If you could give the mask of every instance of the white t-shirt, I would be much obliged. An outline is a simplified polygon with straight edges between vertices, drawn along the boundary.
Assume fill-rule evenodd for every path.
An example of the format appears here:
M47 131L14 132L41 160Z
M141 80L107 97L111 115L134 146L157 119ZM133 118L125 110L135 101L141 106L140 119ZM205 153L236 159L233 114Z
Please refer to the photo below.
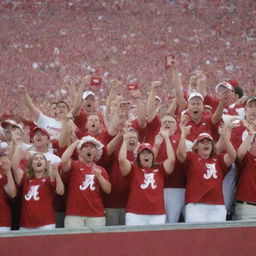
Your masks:
M51 137L51 139L58 139L60 135L60 131L62 124L62 122L56 120L56 119L45 116L41 111L38 120L35 122L38 127L43 128L47 130Z

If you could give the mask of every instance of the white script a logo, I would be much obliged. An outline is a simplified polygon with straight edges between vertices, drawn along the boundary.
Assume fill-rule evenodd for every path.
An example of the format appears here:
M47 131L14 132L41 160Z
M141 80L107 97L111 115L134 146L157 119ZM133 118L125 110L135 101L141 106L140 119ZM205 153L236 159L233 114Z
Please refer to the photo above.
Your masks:
M94 181L94 179L95 175L91 174L86 174L85 177L85 179L82 185L79 186L80 190L86 190L88 186L90 189L91 190L95 190Z
M206 173L202 176L206 179L210 179L212 177L215 179L217 179L217 173L216 166L215 162L214 164L209 164L207 163L206 165L207 169L207 173Z
M157 186L155 184L154 173L152 173L148 174L144 173L144 184L141 184L141 189L145 189L149 187L150 184L152 188L152 189L156 189Z
M28 192L25 196L25 200L29 201L33 196L33 198L36 202L37 201L41 198L39 196L38 198L39 191L38 193L39 185L34 185L32 186L31 186L29 191Z

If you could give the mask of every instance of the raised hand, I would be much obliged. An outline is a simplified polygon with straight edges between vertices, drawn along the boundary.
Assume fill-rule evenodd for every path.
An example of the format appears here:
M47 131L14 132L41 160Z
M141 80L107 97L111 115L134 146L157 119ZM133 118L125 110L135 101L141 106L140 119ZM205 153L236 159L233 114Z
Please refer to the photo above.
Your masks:
M163 137L161 134L158 134L155 138L155 145L161 145L163 141L164 138Z
M153 81L151 84L151 88L158 88L162 86L162 85L161 81Z

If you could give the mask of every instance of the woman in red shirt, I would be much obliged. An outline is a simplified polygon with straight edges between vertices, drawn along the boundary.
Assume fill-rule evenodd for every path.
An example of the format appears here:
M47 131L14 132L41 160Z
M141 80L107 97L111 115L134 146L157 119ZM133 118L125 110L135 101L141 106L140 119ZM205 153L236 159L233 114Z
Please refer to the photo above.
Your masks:
M172 146L169 139L168 133L164 131L160 133L163 137L166 144L168 158L161 164L156 164L154 160L154 155L152 146L148 143L143 143L138 147L136 160L132 164L127 157L127 139L125 134L119 155L119 163L122 176L127 176L130 184L130 191L126 208L126 225L137 225L160 224L165 224L165 212L163 191L164 185L164 173L171 174L173 170L175 159L175 157Z
M20 146L18 146L15 151L13 157L12 166L16 183L22 188L22 202L21 211L20 230L39 229L51 229L55 228L55 214L53 206L54 192L60 195L64 195L64 186L58 171L57 165L48 166L44 154L40 153L36 153L31 156L28 163L26 171L24 171L20 168L21 150Z
M212 137L207 133L200 133L192 149L194 152L187 152L185 141L185 136L189 133L190 127L186 127L181 124L181 136L177 151L177 157L180 162L185 163L186 167L185 174L186 172L187 182L185 195L186 213L185 221L188 223L195 222L209 222L226 221L226 212L222 189L222 184L224 176L229 170L236 157L236 152L231 143L228 135L225 129L220 129L221 138L224 142L227 154L215 154L215 144Z

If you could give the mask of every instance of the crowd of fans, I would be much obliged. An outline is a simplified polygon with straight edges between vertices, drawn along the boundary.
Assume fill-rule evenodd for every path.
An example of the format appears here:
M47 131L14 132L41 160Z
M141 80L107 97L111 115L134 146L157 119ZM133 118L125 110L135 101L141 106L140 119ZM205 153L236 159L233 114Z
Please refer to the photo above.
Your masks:
M238 3L221 3L222 21L217 21L212 15L206 20L205 15L215 13L216 0L206 10L204 1L161 1L117 1L102 3L95 1L68 1L61 4L57 1L24 3L6 1L0 6L1 20L9 26L3 26L3 34L9 41L0 41L3 52L1 60L0 187L0 231L39 229L52 229L56 227L72 227L118 225L144 225L183 222L192 223L255 219L256 159L256 93L253 74L255 54L250 46L255 39L251 23L251 15L241 17L254 3L249 1L243 6ZM11 35L16 30L9 25L18 21L27 33ZM51 21L55 26L44 25ZM151 19L152 15L158 17L155 21ZM13 14L11 22L9 11ZM31 40L25 40L26 34ZM29 21L31 26L25 28ZM238 29L244 25L245 30Z
M142 91L138 83L125 84L116 78L108 81L111 86L108 97L103 101L93 89L102 85L102 78L90 75L83 78L78 90L71 84L64 97L58 98L44 106L40 109L30 96L25 84L16 87L23 102L22 106L30 112L30 118L4 115L1 122L1 155L0 159L1 175L1 231L10 230L13 218L13 228L28 229L51 229L56 227L71 227L117 225L142 225L170 223L184 221L188 223L225 221L227 219L254 219L256 202L254 195L256 186L255 172L256 154L256 95L244 95L243 90L235 80L224 81L216 85L216 97L208 95L207 78L203 71L197 70L192 73L187 90L182 87L177 61L171 56L167 56L165 62L167 83L152 81L148 93ZM174 93L166 101L157 95L164 89Z

